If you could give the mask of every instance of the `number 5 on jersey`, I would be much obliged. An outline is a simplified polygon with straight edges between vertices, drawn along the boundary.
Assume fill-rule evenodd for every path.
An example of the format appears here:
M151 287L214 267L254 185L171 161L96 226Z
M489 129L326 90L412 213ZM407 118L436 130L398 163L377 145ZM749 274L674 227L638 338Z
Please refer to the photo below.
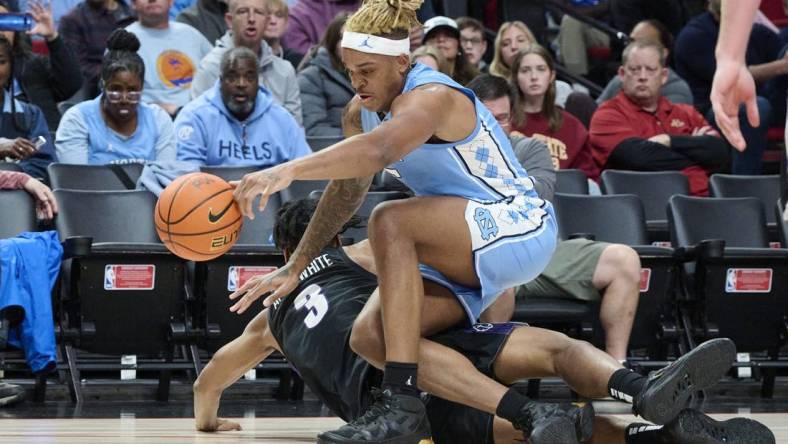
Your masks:
M313 284L303 290L296 298L294 302L294 307L297 311L305 307L308 311L304 323L310 330L319 324L325 315L328 309L328 302L319 285Z

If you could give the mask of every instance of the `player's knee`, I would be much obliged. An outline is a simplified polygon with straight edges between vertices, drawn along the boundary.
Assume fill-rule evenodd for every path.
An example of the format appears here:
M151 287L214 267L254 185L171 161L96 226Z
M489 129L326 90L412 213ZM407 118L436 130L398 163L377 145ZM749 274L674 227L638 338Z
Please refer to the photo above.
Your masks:
M400 203L395 201L389 201L377 205L370 216L368 223L368 232L371 243L378 239L386 239L390 240L394 238L398 238L402 236L402 230L401 219L397 214L399 211Z
M636 251L628 246L620 244L613 244L606 249L605 253L612 269L616 271L616 278L625 280L630 283L638 283L640 279L641 268L640 259Z
M349 341L349 345L354 352L363 357L368 359L372 359L377 357L385 347L383 339L380 332L382 327L377 326L375 322L359 318L354 323Z

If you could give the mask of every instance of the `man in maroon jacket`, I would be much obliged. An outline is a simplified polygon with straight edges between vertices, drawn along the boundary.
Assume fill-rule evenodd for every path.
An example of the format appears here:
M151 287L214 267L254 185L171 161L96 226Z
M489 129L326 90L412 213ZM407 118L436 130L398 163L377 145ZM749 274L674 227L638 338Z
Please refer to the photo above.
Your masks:
M695 195L708 195L708 175L726 169L730 161L730 146L692 106L673 103L660 95L660 89L667 79L668 74L661 44L648 41L635 41L625 48L619 73L622 83L622 91L612 99L606 102L595 112L590 125L590 139L593 155L600 168L646 171L680 170L689 178L691 192Z

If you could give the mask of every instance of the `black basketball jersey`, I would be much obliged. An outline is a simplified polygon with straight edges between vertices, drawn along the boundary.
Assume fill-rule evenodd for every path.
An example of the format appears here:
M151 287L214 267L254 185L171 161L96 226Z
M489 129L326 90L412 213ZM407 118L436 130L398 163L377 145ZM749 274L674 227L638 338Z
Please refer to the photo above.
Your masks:
M353 323L377 285L377 278L352 261L341 248L330 247L323 250L319 256L302 272L299 285L292 293L276 302L272 307L269 314L270 329L287 359L297 370L307 386L335 413L348 422L363 413L369 402L369 389L380 381L380 372L353 353L349 346L349 339Z

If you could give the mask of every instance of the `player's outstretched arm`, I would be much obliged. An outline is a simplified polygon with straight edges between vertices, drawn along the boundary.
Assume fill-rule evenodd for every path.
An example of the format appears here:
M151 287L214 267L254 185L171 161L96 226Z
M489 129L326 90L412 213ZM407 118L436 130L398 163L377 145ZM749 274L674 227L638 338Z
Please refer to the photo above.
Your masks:
M244 331L239 337L222 347L213 357L200 374L193 386L195 425L197 430L207 432L241 430L240 424L217 417L221 394L224 390L235 382L247 371L263 360L279 347L268 326L268 310L262 310L247 326Z
M746 145L740 129L739 108L741 103L745 103L748 120L753 127L760 124L756 100L755 84L752 75L746 66L745 54L750 33L760 0L722 0L720 31L716 49L717 67L715 73L710 97L717 124L729 142L737 149L741 151L745 149Z
M294 290L299 281L298 277L305 267L332 241L343 226L358 209L362 203L372 181L372 175L368 177L332 180L324 191L317 208L298 246L289 259L287 264L275 272L268 275L253 277L242 287L229 296L232 300L244 295L229 309L234 312L243 313L253 302L265 293L273 292L263 303L267 306ZM362 133L360 110L360 105L357 99L353 99L346 107L342 122L344 137L351 137Z

